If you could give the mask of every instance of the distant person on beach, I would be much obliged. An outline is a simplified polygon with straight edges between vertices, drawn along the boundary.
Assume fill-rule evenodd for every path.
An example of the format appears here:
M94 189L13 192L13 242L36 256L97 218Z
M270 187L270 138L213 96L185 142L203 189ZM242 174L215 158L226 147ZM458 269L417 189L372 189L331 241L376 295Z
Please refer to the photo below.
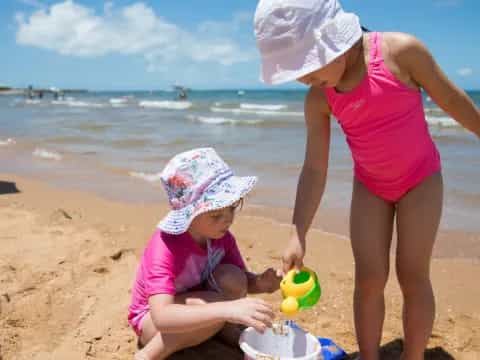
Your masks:
M480 113L470 98L447 78L424 45L413 36L401 33L362 32L358 16L344 12L337 0L259 0L254 21L256 40L261 56L263 81L270 84L298 81L310 87L305 99L306 149L303 167L299 178L293 218L294 230L283 257L283 271L302 266L306 244L306 236L323 194L327 174L331 125L330 118L334 115L344 132L353 157L354 173L350 221L351 242L355 263L354 319L361 360L378 360L385 310L384 291L389 273L392 232L395 225L398 236L396 255L396 272L404 298L403 326L405 337L403 360L422 359L432 328L435 312L434 296L430 279L430 260L442 211L443 193L440 156L428 130L422 103L422 89L447 113L467 129L480 136Z
M271 267L259 275L248 272L233 235L228 231L234 220L235 213L243 204L244 197L250 192L257 181L256 177L237 177L212 148L200 148L178 154L169 161L160 177L167 193L172 210L162 219L146 247L140 262L133 287L128 319L138 337L139 352L135 355L135 359L162 359L176 351L199 344L217 333L230 343L237 344L241 329L237 324L253 327L262 332L272 324L274 314L271 306L264 300L246 297L247 293L271 293L279 288L280 278Z
M33 89L32 85L29 85L27 89L26 95L28 99L33 99Z

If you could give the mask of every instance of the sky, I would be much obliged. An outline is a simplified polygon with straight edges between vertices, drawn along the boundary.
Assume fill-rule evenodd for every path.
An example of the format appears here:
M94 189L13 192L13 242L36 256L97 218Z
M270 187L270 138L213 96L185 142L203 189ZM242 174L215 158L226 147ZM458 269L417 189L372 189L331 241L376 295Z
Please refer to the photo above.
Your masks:
M253 17L257 0L172 0L152 1L120 0L112 1L74 0L1 0L0 6L0 52L1 59L0 84L23 88L30 84L37 87L79 88L93 90L143 90L166 89L176 82L194 89L217 89L268 88L259 81L260 62L253 33ZM374 31L397 31L411 33L424 42L449 78L464 89L480 89L480 0L413 0L391 1L369 0L344 0L340 2L346 11L357 13L364 26ZM300 86L293 83L283 86L289 88Z

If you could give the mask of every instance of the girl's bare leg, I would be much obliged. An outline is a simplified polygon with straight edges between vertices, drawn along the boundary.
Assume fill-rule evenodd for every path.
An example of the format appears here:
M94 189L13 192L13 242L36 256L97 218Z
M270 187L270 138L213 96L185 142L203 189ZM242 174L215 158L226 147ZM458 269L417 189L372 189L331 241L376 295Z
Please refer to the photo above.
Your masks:
M353 187L350 221L351 244L355 261L354 317L357 340L359 345L361 360L379 360L379 349L385 312L384 289L388 279L389 271L389 252L391 244L395 206L371 193L365 186L355 179Z
M164 359L173 353L187 347L194 346L199 344L213 336L222 328L224 324L220 323L203 328L194 331L181 333L160 333L156 328L151 318L150 314L147 314L143 320L142 329L141 343L146 344L135 356L135 360L159 360Z
M398 279L404 296L403 321L405 341L403 360L423 360L426 346L431 333L435 314L435 303L430 278L430 263L432 251L440 220L443 200L443 188L442 177L440 173L436 173L425 180L401 199L398 204L397 215L398 247L397 246L396 268Z
M135 354L135 359L140 360L152 360L163 359L175 352L185 348L197 345L205 341L221 331L228 342L234 341L231 338L238 335L238 331L234 331L234 324L226 324L223 322L189 332L171 334L158 332L149 313L143 318L142 329L142 334L140 339L141 344L146 344L144 348ZM231 300L245 296L247 292L247 280L244 272L237 267L232 265L218 265L214 273L214 277L222 293L211 291L201 291L182 294L175 297L175 302L191 305L201 305L211 302Z

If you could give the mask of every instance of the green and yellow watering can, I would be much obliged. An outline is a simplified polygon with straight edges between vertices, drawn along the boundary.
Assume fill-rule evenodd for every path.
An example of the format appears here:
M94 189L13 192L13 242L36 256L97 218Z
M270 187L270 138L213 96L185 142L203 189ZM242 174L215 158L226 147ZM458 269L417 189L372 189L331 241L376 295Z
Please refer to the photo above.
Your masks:
M298 272L294 269L291 270L285 275L280 284L282 295L284 299L281 305L281 310L287 317L291 317L295 315L299 309L303 309L311 307L317 303L321 294L321 290L316 273L308 268L304 267Z

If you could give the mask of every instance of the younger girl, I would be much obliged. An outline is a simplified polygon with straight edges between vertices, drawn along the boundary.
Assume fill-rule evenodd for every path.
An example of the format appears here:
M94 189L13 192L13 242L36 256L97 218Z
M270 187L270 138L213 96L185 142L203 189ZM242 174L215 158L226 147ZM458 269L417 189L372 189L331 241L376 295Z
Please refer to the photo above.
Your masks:
M305 114L307 133L305 158L298 184L293 220L295 228L283 257L284 272L293 266L300 267L304 256L306 235L323 194L328 166L330 134L330 116L334 115L344 131L354 162L354 178L350 222L351 241L355 262L354 308L356 332L362 360L377 359L384 318L384 290L389 270L389 254L395 217L398 240L396 252L396 271L404 298L403 325L405 338L403 360L421 359L432 329L434 317L434 299L429 273L431 254L441 215L443 190L440 157L429 133L422 105L422 88L448 114L466 128L480 137L480 113L466 94L448 80L424 45L414 37L403 33L363 33L357 16L343 11L337 0L260 0L255 15L255 33L262 60L262 81L273 84L296 80L310 87L305 102Z
M159 224L144 252L132 291L132 300L129 309L128 320L138 336L138 344L141 349L136 355L136 359L163 359L175 351L201 343L219 332L227 341L238 343L239 327L231 324L251 325L260 332L271 326L274 314L270 305L263 300L245 297L247 293L273 292L278 289L280 280L272 268L259 275L247 272L234 238L228 230L234 219L235 211L256 182L256 177L237 177L212 148L201 148L177 154L166 166L161 175L172 209Z

